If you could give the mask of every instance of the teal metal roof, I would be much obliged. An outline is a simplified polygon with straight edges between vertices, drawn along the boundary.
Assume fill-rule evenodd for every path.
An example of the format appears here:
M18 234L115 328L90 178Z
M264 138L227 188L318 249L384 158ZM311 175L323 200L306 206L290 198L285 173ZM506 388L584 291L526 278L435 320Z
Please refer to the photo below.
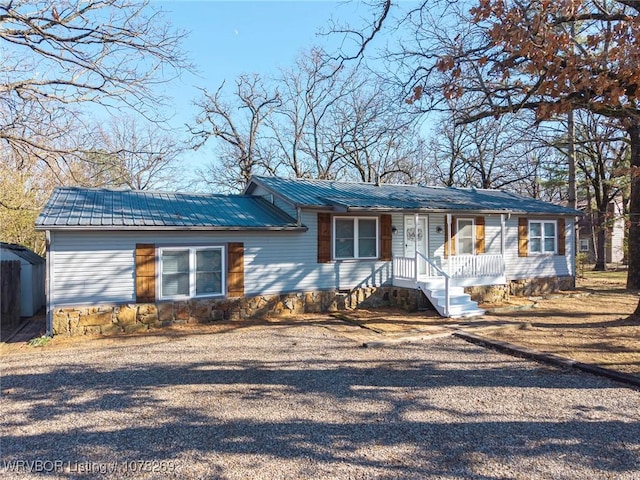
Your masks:
M356 183L335 181L254 176L252 180L253 184L262 186L271 192L280 196L299 207L340 209L349 211L370 210L442 211L446 212L465 211L529 214L581 215L579 211L543 201L525 197L501 190L495 190L389 184ZM247 193L251 193L255 187L251 183L247 189Z
M56 188L36 221L36 228L41 230L61 228L98 228L139 229L143 228L166 229L228 229L281 230L301 228L294 219L262 198L244 195L205 195L124 190L90 189L70 187Z

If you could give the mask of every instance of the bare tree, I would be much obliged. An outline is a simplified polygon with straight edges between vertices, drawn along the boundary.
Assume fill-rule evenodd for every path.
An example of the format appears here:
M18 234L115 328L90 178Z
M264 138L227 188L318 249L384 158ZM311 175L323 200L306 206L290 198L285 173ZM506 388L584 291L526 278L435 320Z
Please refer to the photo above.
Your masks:
M460 121L470 123L481 119L531 110L539 121L555 118L572 110L581 109L615 120L626 133L630 142L629 253L628 288L640 289L640 71L637 67L640 57L640 3L634 0L553 2L537 0L525 3L509 0L475 0L470 11L455 11L458 2L439 2L456 17L441 23L444 28L434 29L435 22L423 22L437 6L432 2L421 2L402 23L417 41L410 45L403 45L398 54L406 66L405 84L414 88L410 101L430 103L431 95L438 91L442 96L452 98L471 95L474 100ZM380 25L388 15L391 1L376 1L380 14L367 31L354 34L361 48L354 53L359 57L364 48L381 29ZM640 316L640 302L634 314ZM438 31L439 35L430 35L431 31Z
M341 146L345 133L339 124L338 110L347 95L359 86L354 73L339 68L328 59L325 53L319 49L311 49L309 52L301 55L292 69L282 71L276 82L282 93L282 104L271 121L270 125L278 153L282 154L285 162L283 167L293 171L294 175L325 179L336 178L344 167L343 160L344 156Z
M74 0L62 3L51 0L13 0L0 5L0 74L3 78L0 88L0 141L26 159L35 156L46 162L50 153L66 156L89 151L82 145L52 141L69 135L69 123L77 124L82 105L90 104L108 108L129 108L157 119L157 114L149 115L160 99L151 88L157 83L166 81L188 65L179 49L182 33L172 31L160 14L144 1L122 0Z
M99 128L100 135L97 150L105 153L96 155L101 161L92 164L103 170L104 184L140 190L152 189L171 190L179 190L186 186L184 176L180 174L178 160L181 153L186 149L186 145L180 142L175 135L158 128L156 124L125 116L113 120L108 126ZM89 159L85 159L88 163L92 163Z
M281 102L279 94L268 90L258 75L242 75L237 79L233 105L223 100L224 83L213 93L209 93L206 89L202 89L203 97L197 102L200 112L194 124L189 127L193 138L193 148L198 149L212 138L219 141L218 147L219 161L209 165L208 170L203 173L205 183L227 190L242 190L256 169L271 169L270 155L261 141L261 129L265 120Z
M528 123L523 121L515 121L507 122L503 119L486 119L470 124L456 124L455 119L456 104L449 102L452 111L439 122L431 141L432 151L432 164L436 176L440 183L449 186L458 186L482 188L504 188L520 193L528 189L528 184L536 182L536 175L539 171L540 147Z
M413 178L417 164L425 159L425 145L421 138L415 119L402 110L401 105L394 99L385 94L382 83L369 80L364 82L356 89L351 90L339 107L336 123L341 132L337 137L342 139L340 146L343 152L347 177L353 177L364 182L388 182L413 183L426 180L420 177Z
M606 267L605 247L608 240L607 235L610 226L615 219L611 217L612 213L608 208L611 202L622 196L628 186L628 173L630 155L628 142L624 141L624 133L610 121L604 121L596 115L583 112L576 117L577 163L578 169L582 176L588 199L592 199L595 210L595 233L596 257L595 270L604 271Z
M410 181L414 163L423 153L421 149L424 145L420 138L414 119L401 109L401 102L385 93L385 88L376 77L367 72L341 67L322 50L312 49L299 57L293 69L283 69L275 81L283 101L267 121L276 156L282 160L277 166L279 172L296 176L326 179L347 178L369 181Z

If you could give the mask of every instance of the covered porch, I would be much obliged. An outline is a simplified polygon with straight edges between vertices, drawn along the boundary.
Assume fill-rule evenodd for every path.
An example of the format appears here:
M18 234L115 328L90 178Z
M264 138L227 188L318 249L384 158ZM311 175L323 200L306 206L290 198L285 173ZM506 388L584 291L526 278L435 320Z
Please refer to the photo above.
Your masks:
M479 315L483 313L464 291L464 287L505 284L505 215L483 216L467 214L455 216L451 214L431 215L403 215L402 249L395 249L392 261L392 281L394 286L422 290L440 314L447 317Z
M504 256L500 255L473 255L444 258L438 257L431 260L418 251L415 257L394 256L392 269L393 285L408 288L416 288L417 282L438 279L449 279L452 286L459 286L463 287L471 286L506 284Z

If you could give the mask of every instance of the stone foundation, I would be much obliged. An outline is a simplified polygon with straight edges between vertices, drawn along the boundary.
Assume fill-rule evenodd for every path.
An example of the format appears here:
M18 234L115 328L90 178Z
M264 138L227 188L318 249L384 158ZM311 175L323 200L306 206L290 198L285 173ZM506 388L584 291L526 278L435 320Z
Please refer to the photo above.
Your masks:
M510 296L520 296L525 297L542 295L562 290L575 290L575 277L563 276L565 277L553 277L513 280L511 280L508 284L500 285L478 286L465 288L465 293L469 294L473 300L479 303L498 303L509 300Z
M399 307L411 311L432 307L421 291L396 287L373 287L356 289L348 291L323 291L274 295L263 295L254 297L216 300L208 299L144 304L106 305L91 307L67 307L54 309L52 316L53 334L73 335L98 334L108 335L141 331L178 324L195 323L207 323L224 320L229 321L240 321L254 318L275 317L306 313L332 312L360 308L375 308L383 306Z
M396 307L411 311L426 309L433 310L433 306L420 290L392 287L369 287L343 291L322 291L276 295L263 295L252 297L215 300L209 299L143 304L111 305L55 308L52 315L53 334L73 335L97 334L108 335L141 331L178 324L195 323L208 323L218 321L241 321L255 318L276 317L306 313L332 312L362 308ZM497 303L508 300L510 296L530 296L546 294L554 291L575 289L575 277L551 277L538 279L515 280L505 285L496 285L465 288L465 292L470 294L472 299L480 303Z

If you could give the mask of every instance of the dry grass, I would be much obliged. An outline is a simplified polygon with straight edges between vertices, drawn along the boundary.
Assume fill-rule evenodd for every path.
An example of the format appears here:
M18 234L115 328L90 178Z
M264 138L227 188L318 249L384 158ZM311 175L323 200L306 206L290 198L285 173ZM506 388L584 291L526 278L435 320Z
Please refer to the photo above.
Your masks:
M317 324L358 342L409 337L416 335L437 335L459 328L470 330L489 338L497 339L628 373L640 374L640 320L629 318L639 302L639 294L625 289L626 271L596 272L587 271L578 280L577 291L550 295L544 298L512 298L507 307L513 307L478 319L456 320L442 318L433 311L410 313L397 309L385 308L344 312L330 315L299 315L283 318L258 320L254 322L224 322L206 325L185 325L135 334L110 337L71 337L57 336L45 345L37 348L28 345L28 340L41 334L44 328L44 320L35 323L33 331L25 331L25 338L15 340L8 344L0 343L0 355L72 348L94 348L101 346L163 342L173 338L257 328L273 322L277 324ZM497 305L481 305L486 309Z
M505 311L494 314L495 317L523 323L521 328L509 329L484 333L488 337L567 357L582 362L594 364L632 374L640 374L640 319L629 318L638 304L639 298L638 292L627 291L625 287L626 271L604 272L588 272L577 283L578 291L545 297L536 301L535 307L527 310Z

